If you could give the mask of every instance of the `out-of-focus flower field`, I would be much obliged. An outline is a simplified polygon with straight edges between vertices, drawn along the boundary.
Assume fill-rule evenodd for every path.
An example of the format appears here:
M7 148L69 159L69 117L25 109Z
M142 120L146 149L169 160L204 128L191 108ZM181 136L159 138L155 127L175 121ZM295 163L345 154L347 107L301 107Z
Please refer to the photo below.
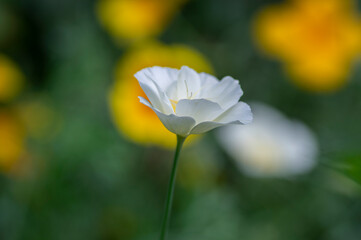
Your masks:
M179 68L185 65L198 71L215 75L220 79L228 75L239 80L244 92L241 100L250 103L255 121L249 125L219 128L204 135L190 137L181 154L169 234L169 239L178 240L361 240L361 17L361 1L344 0L36 0L0 0L0 240L98 240L158 240L176 137L165 128L153 111L140 103L138 97L145 95L133 75L142 68L156 66Z

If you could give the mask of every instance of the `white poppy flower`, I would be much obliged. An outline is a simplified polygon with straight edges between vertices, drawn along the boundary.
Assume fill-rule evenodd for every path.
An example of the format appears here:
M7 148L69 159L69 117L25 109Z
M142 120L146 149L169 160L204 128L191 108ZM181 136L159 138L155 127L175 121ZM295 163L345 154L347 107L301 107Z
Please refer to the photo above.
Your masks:
M224 148L236 162L239 167L248 175L260 177L284 177L307 172L315 165L318 148L316 138L309 128L297 121L293 121L288 119L275 109L261 104L251 104L252 110L254 114L254 120L251 125L243 126L231 126L221 129L218 133L218 137L219 141Z
M141 102L150 108L156 113L160 120L168 130L180 136L185 137L191 134L200 134L221 126L228 124L246 124L252 122L252 115L250 107L245 102L238 102L243 93L238 81L229 76L225 77L220 81L216 78L208 74L204 73L199 74L189 67L183 66L180 70L171 68L154 66L156 67L146 68L136 73L135 76L150 102L139 96Z

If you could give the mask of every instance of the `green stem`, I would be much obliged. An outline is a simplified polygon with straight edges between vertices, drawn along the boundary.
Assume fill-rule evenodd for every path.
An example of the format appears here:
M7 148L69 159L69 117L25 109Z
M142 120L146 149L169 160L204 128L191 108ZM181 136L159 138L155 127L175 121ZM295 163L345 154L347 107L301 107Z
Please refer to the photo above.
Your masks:
M175 153L174 158L172 170L169 183L167 197L165 211L163 219L162 224L160 239L161 240L165 240L166 235L168 226L169 224L169 220L171 211L173 195L174 191L175 181L177 168L178 164L178 160L179 154L186 137L182 137L178 135L177 136L177 144Z

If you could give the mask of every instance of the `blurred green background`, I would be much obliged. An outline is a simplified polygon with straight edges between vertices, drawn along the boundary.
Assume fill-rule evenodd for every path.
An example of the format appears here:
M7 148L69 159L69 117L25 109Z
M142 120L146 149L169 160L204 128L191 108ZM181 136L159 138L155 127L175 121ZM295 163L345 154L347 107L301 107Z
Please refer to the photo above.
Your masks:
M0 67L0 81L7 82L4 76L14 76L7 84L0 83L0 92L6 92L6 85L22 85L14 96L1 98L0 133L0 239L7 240L23 239L32 240L68 239L145 240L158 239L173 151L155 144L134 141L121 131L114 121L108 96L116 80L115 74L117 63L131 48L151 39L165 45L182 44L200 53L212 67L214 74L220 78L229 74L239 80L245 93L242 100L263 102L275 107L291 118L304 122L316 135L319 145L318 163L312 171L303 175L286 178L253 178L240 172L233 160L219 144L213 131L184 149L181 156L170 228L169 239L206 240L277 240L282 239L357 240L361 238L361 197L360 193L361 169L361 71L356 59L352 59L353 68L348 71L347 81L341 86L326 92L312 91L295 85L284 71L283 62L268 56L257 45L252 28L258 12L271 4L278 4L285 1L259 0L199 0L158 2L159 6L169 5L159 12L143 7L150 17L168 11L157 30L135 36L131 34L125 36L113 33L102 18L118 19L107 12L101 12L98 1L84 0L0 0L0 54L11 60L12 66ZM135 7L128 10L135 19L141 18L142 12ZM131 18L124 24L134 30ZM122 118L127 118L127 112L122 112ZM16 72L7 75L5 71Z

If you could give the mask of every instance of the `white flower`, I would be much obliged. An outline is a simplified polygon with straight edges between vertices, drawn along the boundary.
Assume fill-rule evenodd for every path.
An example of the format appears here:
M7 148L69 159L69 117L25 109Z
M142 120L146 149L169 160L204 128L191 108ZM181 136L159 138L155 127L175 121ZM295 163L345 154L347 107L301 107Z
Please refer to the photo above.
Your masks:
M243 93L238 81L229 76L225 77L219 82L217 78L205 73L198 73L188 67L184 66L179 70L165 67L156 67L146 68L136 73L135 76L150 102L139 96L141 102L152 109L156 113L160 120L168 130L180 136L186 137L191 134L200 134L221 126L232 123L237 124L246 124L252 122L252 115L250 107L245 102L238 102Z
M276 110L261 104L251 104L254 115L254 120L251 125L243 126L231 126L221 129L218 133L219 141L227 152L235 159L238 166L248 175L260 177L285 177L306 172L310 170L315 165L315 161L318 151L317 142L312 132L303 124L297 121L289 120Z

